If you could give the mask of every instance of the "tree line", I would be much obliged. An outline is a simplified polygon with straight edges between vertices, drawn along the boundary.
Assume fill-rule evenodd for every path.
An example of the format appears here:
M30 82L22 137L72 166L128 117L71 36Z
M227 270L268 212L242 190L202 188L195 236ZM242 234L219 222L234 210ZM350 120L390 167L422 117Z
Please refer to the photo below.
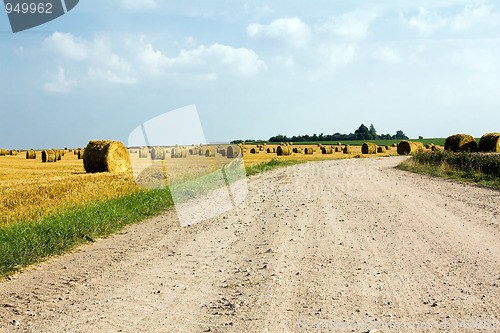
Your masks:
M267 141L272 142L297 142L320 141L335 141L358 140L407 140L409 139L402 130L398 130L395 135L385 134L378 134L373 124L371 124L369 128L362 123L359 128L352 133L346 134L337 133L333 134L323 134L303 135L288 137L285 135L277 135L272 137ZM258 142L258 140L235 140L231 143L252 142Z

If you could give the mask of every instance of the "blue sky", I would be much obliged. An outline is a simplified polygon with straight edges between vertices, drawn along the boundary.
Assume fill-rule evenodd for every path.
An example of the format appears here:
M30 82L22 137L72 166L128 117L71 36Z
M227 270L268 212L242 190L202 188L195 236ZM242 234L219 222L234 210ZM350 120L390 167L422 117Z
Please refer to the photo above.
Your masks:
M25 32L12 34L5 11L0 9L0 90L2 129L0 133L0 147L5 148L84 146L90 139L116 139L125 142L133 129L152 118L174 109L193 104L197 107L207 140L213 142L250 138L266 138L278 134L351 133L362 123L375 125L379 133L395 133L399 128L411 137L444 137L458 132L477 136L500 129L500 1L377 1L238 1L82 0L75 9L54 21Z

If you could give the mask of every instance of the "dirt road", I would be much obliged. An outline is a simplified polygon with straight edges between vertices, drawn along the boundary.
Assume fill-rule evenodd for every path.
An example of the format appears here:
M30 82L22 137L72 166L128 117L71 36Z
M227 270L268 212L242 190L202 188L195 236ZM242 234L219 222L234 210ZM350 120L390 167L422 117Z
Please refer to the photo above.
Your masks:
M174 211L127 228L121 233L82 248L66 256L55 258L0 285L0 332L332 332L366 332L378 327L379 332L410 332L433 331L448 332L472 331L481 325L486 333L500 330L500 191L409 173L394 168L404 157L331 161L294 166L251 177L249 181L249 194L241 206L217 218L184 228L178 226Z

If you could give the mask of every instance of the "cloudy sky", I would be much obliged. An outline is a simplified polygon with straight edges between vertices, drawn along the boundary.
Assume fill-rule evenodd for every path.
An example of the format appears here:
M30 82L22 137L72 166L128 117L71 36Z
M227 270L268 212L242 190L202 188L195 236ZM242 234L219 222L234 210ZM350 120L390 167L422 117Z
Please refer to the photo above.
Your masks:
M129 134L139 125L166 112L192 104L196 105L207 140L213 142L250 138L266 138L278 134L350 133L362 123L374 124L379 133L395 133L399 128L411 137L444 137L458 132L477 136L500 129L500 1L404 1L398 0L364 1L313 1L207 0L185 1L141 0L82 0L75 9L54 21L25 32L12 34L5 10L0 9L0 87L1 113L0 147L5 148L84 146L90 139L117 139L126 142Z

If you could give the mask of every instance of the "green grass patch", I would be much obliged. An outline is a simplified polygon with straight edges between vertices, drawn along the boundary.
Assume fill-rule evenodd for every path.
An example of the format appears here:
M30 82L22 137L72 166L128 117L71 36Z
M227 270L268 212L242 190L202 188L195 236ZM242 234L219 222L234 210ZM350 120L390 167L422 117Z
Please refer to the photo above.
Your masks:
M278 168L290 166L298 164L310 162L307 160L286 160L274 159L274 158L270 161L252 165L251 166L247 166L246 169L247 176L249 176L253 175L272 170Z
M500 155L493 155L474 153L427 152L414 154L412 158L404 161L396 167L400 169L416 173L426 174L447 179L473 183L483 186L500 189Z
M124 226L141 221L148 217L153 216L172 207L173 203L168 190L152 190L140 192L105 201L90 203L81 208L74 211L66 211L57 215L45 218L37 222L25 221L18 221L0 229L0 276L11 274L25 267L51 256L65 253L80 245L98 238L107 236L122 229Z

